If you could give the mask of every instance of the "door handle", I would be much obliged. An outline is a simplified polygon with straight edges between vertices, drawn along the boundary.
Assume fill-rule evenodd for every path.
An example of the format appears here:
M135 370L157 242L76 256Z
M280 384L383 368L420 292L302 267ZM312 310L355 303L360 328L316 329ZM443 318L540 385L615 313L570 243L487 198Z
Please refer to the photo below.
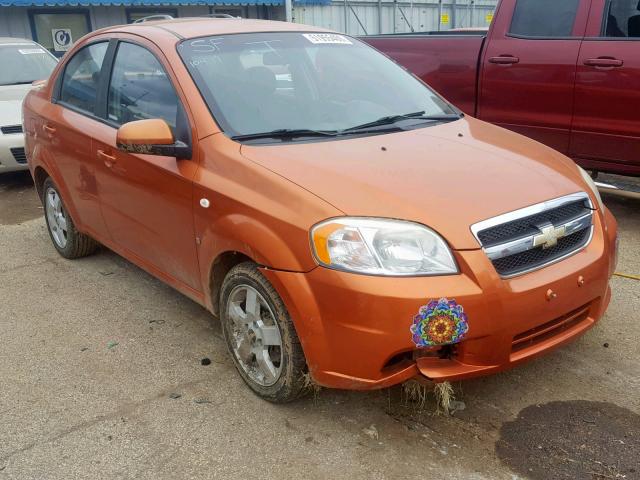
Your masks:
M509 55L500 55L502 56L492 57L488 59L489 63L500 65L510 65L519 63L520 59L517 57Z
M625 61L610 57L598 57L600 58L588 59L584 60L584 65L588 66L592 66L598 68L618 68L624 66L624 62Z
M55 128L49 125L45 124L44 126L43 124L43 129L47 134L51 135L55 134L56 130Z
M97 156L102 160L107 168L111 168L116 161L116 157L108 154L102 150L98 150L97 152Z

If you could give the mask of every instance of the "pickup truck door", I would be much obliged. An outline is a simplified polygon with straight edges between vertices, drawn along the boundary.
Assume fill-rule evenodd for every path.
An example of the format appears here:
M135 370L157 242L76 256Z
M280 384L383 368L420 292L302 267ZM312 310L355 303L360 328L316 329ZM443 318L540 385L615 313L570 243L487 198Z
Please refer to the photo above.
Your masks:
M640 0L594 0L586 36L582 45L577 68L576 99L571 145L571 155L587 168L601 169L623 174L640 174Z
M195 239L193 209L193 179L198 168L197 162L190 160L178 160L174 157L133 154L118 150L116 143L117 128L124 123L147 118L163 118L174 130L179 121L186 121L180 113L182 103L166 69L159 59L160 52L152 53L150 44L139 44L142 40L135 42L119 41L111 69L109 87L105 93L104 122L101 129L94 134L93 154L99 163L97 174L103 216L112 239L116 246L140 265L192 297L197 297L202 290Z
M574 100L573 96L577 61L586 25L591 0L503 0L498 7L483 56L478 105L478 118L518 132L548 145L564 153L568 153Z

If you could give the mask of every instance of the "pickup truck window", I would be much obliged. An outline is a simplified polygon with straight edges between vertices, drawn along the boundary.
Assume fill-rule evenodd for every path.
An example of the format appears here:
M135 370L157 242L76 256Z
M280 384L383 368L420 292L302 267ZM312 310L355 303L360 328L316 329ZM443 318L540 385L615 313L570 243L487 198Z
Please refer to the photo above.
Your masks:
M548 38L567 37L571 37L575 20L579 5L579 0L517 0L509 33L513 35L528 37L543 37Z
M605 36L618 38L623 37L640 38L640 0L610 0L605 18Z
M229 136L235 137L279 130L312 130L326 132L338 132L387 117L404 116L418 112L425 116L441 118L448 115L457 115L455 109L412 75L372 48L353 38L337 34L283 33L238 34L187 40L180 44L179 52L218 123ZM412 127L433 125L437 121L420 120L414 115L402 122Z

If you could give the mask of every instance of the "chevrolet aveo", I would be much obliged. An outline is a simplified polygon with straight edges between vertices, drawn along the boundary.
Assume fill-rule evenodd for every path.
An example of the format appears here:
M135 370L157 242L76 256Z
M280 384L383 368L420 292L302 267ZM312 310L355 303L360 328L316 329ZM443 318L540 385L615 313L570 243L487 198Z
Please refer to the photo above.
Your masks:
M24 103L27 159L42 200L52 244L65 259L86 256L103 244L209 309L221 319L224 337L240 375L257 394L270 401L288 401L302 394L309 379L322 386L353 389L383 388L418 377L436 382L465 379L504 370L577 338L601 318L610 300L609 280L616 263L617 226L587 174L561 154L525 138L463 115L421 82L380 53L351 37L296 24L232 19L181 19L107 28L86 36L67 53L46 84L30 93Z

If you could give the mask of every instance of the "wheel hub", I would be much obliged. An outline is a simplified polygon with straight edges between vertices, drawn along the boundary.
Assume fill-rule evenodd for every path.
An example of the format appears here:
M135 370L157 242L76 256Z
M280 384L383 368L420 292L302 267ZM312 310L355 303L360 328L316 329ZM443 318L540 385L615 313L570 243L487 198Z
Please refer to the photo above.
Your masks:
M47 223L52 237L54 241L59 248L65 248L67 243L68 230L66 214L60 197L57 191L49 187L45 193L45 211L47 218Z
M281 334L274 315L269 305L263 296L253 287L246 285L241 285L234 288L230 294L227 306L227 318L232 350L239 362L241 367L251 380L263 386L270 386L277 382L280 376L282 367L282 341Z

